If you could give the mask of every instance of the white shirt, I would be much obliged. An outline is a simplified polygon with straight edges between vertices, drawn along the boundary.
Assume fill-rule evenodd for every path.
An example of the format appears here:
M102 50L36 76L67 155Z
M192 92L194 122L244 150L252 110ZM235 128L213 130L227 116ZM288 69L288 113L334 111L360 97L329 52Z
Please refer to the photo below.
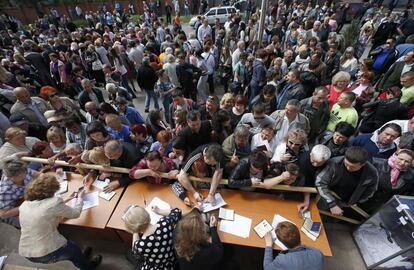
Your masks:
M340 67L340 71L345 71L349 73L356 70L358 67L358 62L356 58L351 58L353 59L347 59L344 64L341 64Z
M142 50L140 48L136 47L132 48L128 54L128 57L131 61L135 63L135 67L138 69L141 66L144 55Z
M294 129L298 128L298 123L299 125L298 118L298 114L295 119L294 119L290 124L288 119L285 115L283 121L280 128L275 136L276 138L276 145L278 145L282 143L285 137L288 133L290 131Z
M273 162L281 162L281 157L286 153L286 149L287 147L286 143L280 143L276 148L274 152L274 154L271 160Z
M402 70L401 75L405 73L406 72L410 71L412 68L414 63L410 64L405 64Z
M237 48L232 54L232 67L234 71L236 68L236 66L240 59L240 55L241 53L239 48Z
M100 59L103 64L109 64L110 66L110 62L107 55L108 53L106 49L102 46L98 47L96 47L95 50L98 55L99 55Z
M270 142L262 139L261 133L257 133L252 137L251 144L251 151L252 151L258 147L261 146L266 146L267 150L273 154L277 146L276 141L276 136L274 136Z
M207 27L203 24L198 28L197 37L200 42L203 42L205 36L210 35L208 36L212 37L212 29L210 25L207 25Z
M203 52L201 55L204 59L206 67L209 75L213 74L215 69L215 62L213 54L209 52Z

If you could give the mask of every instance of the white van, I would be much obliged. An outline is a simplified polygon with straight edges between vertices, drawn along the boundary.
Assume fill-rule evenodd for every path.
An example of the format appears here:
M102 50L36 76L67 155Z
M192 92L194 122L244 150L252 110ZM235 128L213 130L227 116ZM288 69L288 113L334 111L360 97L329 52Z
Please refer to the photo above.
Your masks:
M233 13L235 13L239 11L233 6L223 6L221 7L214 7L209 9L203 16L208 19L208 23L211 25L215 23L216 18L220 19L220 23L223 24L227 21L228 17ZM194 28L197 20L197 16L191 18L190 23L189 21L190 26Z

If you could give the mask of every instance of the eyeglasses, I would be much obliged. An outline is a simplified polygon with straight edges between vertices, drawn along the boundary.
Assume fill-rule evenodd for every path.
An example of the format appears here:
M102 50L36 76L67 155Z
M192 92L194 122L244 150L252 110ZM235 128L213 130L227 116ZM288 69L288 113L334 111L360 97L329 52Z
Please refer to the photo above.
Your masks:
M299 143L295 143L292 141L288 140L288 143L291 145L297 146L301 146L303 144Z

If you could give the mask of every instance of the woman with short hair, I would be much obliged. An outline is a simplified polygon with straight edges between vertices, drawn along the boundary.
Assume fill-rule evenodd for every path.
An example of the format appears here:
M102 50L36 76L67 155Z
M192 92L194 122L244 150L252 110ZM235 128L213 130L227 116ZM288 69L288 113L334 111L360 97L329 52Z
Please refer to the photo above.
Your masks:
M46 136L51 148L52 149L54 153L58 153L64 150L66 146L66 137L65 133L62 128L54 126L53 126L48 129Z
M338 101L339 97L342 93L350 90L348 87L349 81L350 83L351 76L348 72L342 71L340 71L333 76L331 85L327 85L326 88L328 89L329 93L328 101L330 108L331 110L333 106Z
M141 269L150 270L170 270L174 269L176 258L174 253L173 240L173 233L174 227L181 217L181 212L178 208L170 209L160 209L156 206L152 208L152 211L163 216L159 221L154 224L152 224L149 213L143 208L136 205L130 206L122 217L127 231L133 234L132 252L135 257L145 260L144 261Z
M86 134L88 137L85 144L85 148L86 150L90 150L97 146L104 146L106 142L114 138L108 133L108 132L103 124L99 121L95 121L90 123L89 123L86 128Z
M23 199L24 193L25 188L31 180L39 175L39 172L32 170L28 168L26 163L14 158L10 158L4 162L3 172L0 183L0 221L7 223L19 228L20 226L18 217L19 213L19 209L18 203Z
M304 148L307 143L307 135L304 130L298 128L289 132L286 136L284 142L278 145L275 151L271 161L273 162L294 163L298 162L299 155L304 152Z
M102 256L98 255L91 260L88 259L88 254L84 254L78 245L71 241L66 239L58 232L57 228L62 218L75 218L79 217L83 206L83 190L76 195L76 202L74 208L68 206L62 198L54 196L60 187L59 183L54 176L42 174L26 186L24 197L25 200L19 209L20 213L21 234L19 246L19 254L34 263L52 263L64 260L69 260L77 267L84 270L95 269L101 262ZM75 194L71 195L70 199L74 198Z

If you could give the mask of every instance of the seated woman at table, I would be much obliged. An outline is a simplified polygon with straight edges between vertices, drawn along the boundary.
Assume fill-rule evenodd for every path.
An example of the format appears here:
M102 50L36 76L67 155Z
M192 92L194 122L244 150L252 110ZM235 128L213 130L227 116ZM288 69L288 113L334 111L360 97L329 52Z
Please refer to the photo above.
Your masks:
M98 255L91 260L84 254L78 245L71 241L64 238L59 232L57 228L60 222L64 218L78 218L81 213L83 205L83 199L84 190L77 194L75 206L73 208L67 205L62 198L54 196L59 189L59 184L55 177L50 175L42 174L34 180L30 182L26 188L24 198L25 200L19 209L20 213L21 234L19 246L19 254L25 257L32 262L45 264L65 260L69 260L77 267L81 269L94 269L102 262L102 256ZM70 198L74 198L75 194L72 194Z
M191 270L196 269L209 270L222 269L220 270L234 269L238 269L235 265L225 264L223 263L224 255L224 250L217 231L217 221L214 215L210 215L209 227L204 221L200 211L195 207L191 212L184 216L181 221L177 225L176 229L175 248L177 254L179 266L181 270Z
M264 238L266 245L263 264L264 270L280 270L285 269L306 270L310 269L315 270L322 270L324 257L322 253L319 250L301 245L300 233L295 224L287 221L283 221L278 224L275 230L276 235L278 240L284 244L288 249L279 253L274 259L273 256L273 245L274 241L272 238L271 232L267 233Z
M168 157L169 153L173 152L172 151L172 133L166 130L162 130L157 133L156 138L157 139L151 146L150 151L158 151L160 152L162 156L164 156Z
M86 150L90 150L95 147L98 146L104 146L106 142L114 138L108 133L108 132L102 122L98 121L95 121L88 124L86 129L86 133L88 137L85 144L85 148Z
M3 173L0 183L0 222L8 223L20 229L19 219L18 218L19 214L19 210L18 208L20 203L23 199L24 194L24 190L30 181L38 176L40 172L28 168L26 163L15 158L9 158L4 162Z
M137 153L140 159L144 158L150 149L151 146L153 142L153 137L149 136L148 131L146 126L141 124L134 124L129 127L131 140L134 142Z
M255 187L263 187L263 180L267 174L268 163L268 159L266 155L263 151L257 149L252 152L248 158L242 158L233 170L229 178L228 186L231 188L240 188L247 191L253 191Z
M145 158L141 160L130 170L129 174L130 178L135 179L143 179L151 183L156 184L161 184L163 178L171 179L175 179L179 172L176 168L175 163L171 159L162 156L160 152L156 151L151 151L146 154ZM161 173L167 174L167 177L161 177Z
M150 224L150 214L143 208L136 205L130 206L122 217L127 231L133 234L132 251L133 254L136 259L143 262L141 269L159 269L170 270L174 269L176 258L174 251L173 240L173 233L175 225L181 218L181 211L177 208L165 210L154 207L151 209L156 213L163 216L156 224Z
M379 179L378 188L373 197L367 202L363 208L370 212L374 212L376 210L389 200L394 195L401 195L414 196L414 170L411 165L414 159L414 152L408 149L401 149L388 159L373 158L372 164L377 168Z

